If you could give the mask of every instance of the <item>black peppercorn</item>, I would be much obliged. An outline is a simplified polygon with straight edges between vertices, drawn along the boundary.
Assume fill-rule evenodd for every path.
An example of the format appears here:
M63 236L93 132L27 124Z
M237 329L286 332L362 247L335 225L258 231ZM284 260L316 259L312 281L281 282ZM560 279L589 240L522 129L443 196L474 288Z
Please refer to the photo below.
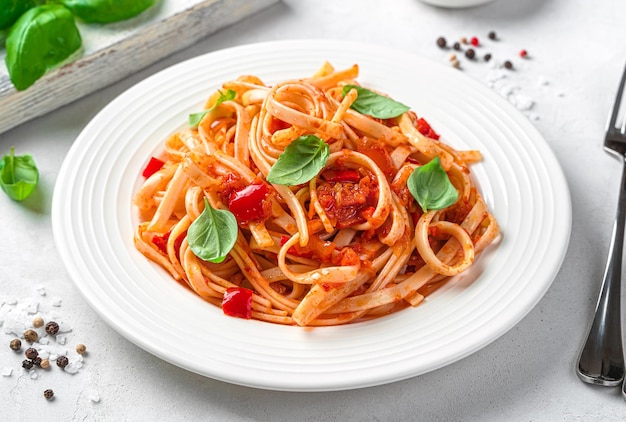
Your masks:
M488 34L488 38L492 40L495 40L497 37L495 31L490 31Z
M31 347L27 349L26 348L25 355L26 357L31 360L37 357L38 356L38 352L36 348Z
M67 357L65 356L59 356L56 360L57 367L64 368L68 365L69 361Z
M447 44L446 39L444 37L440 37L437 39L437 43L438 47L443 48L445 48Z
M42 362L42 358L38 356L34 357L36 358L31 359L34 365L40 367Z
M23 368L28 370L32 368L34 364L33 363L32 361L27 359L22 361L22 366Z
M488 53L484 55L484 60L486 61L490 61L490 60L492 56L490 53Z
M461 44L459 42L455 42L453 45L453 49L459 51L461 50Z
M469 48L469 49L465 51L465 55L467 58L472 59L475 57L475 53L474 49Z
M19 351L21 348L21 340L20 340L16 338L10 341L10 348L15 351Z
M44 394L44 397L49 400L53 398L54 397L54 393L52 389L46 389L43 394Z
M57 334L59 330L59 324L53 321L49 321L45 326L45 331L50 335L55 335Z
M513 65L511 61L508 60L503 63L505 64L503 64L506 69L513 69Z

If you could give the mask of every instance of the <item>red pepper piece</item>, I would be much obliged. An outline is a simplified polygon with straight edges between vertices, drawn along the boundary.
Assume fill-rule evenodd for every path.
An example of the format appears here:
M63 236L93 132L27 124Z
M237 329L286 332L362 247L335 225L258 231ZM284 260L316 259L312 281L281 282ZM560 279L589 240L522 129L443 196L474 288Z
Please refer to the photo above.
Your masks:
M150 177L152 175L161 169L165 163L161 160L157 158L153 157L152 156L147 165L144 169L142 173L142 176L146 178Z
M417 125L416 126L419 132L423 135L432 139L438 140L440 136L440 135L435 132L431 127L429 123L424 119L420 117L417 121Z
M170 233L169 231L162 235L154 235L152 239L152 241L159 250L165 255L167 255L167 244L171 231Z
M171 230L162 235L153 235L152 241L163 254L166 255L168 254L167 248L167 244L171 233ZM179 255L182 242L186 236L187 231L183 231L174 242L174 248L177 255Z
M268 193L267 185L263 183L259 183L247 186L230 194L228 202L228 208L234 215L239 223L246 223L255 220L257 221L263 219L265 213L263 205Z
M249 319L251 318L252 308L252 296L253 292L249 289L238 287L230 287L224 292L222 303L222 308L225 315L242 318Z
M329 182L348 182L355 183L360 181L361 177L358 171L353 169L331 170L333 169L324 171L322 175L325 180Z

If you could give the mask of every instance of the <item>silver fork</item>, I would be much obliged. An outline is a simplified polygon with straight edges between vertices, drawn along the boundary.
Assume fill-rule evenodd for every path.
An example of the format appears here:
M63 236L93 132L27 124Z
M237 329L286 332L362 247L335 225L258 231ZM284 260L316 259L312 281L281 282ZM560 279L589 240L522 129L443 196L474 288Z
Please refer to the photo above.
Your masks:
M608 258L604 274L601 291L596 307L593 322L589 331L587 339L580 353L577 369L577 373L581 380L588 383L607 386L616 386L622 383L622 393L626 399L626 383L624 383L624 361L622 339L620 299L621 289L622 255L624 240L624 227L626 219L626 118L618 129L616 125L626 81L626 68L621 79L615 102L612 109L607 127L604 144L605 150L620 157L623 167L616 219L613 228Z

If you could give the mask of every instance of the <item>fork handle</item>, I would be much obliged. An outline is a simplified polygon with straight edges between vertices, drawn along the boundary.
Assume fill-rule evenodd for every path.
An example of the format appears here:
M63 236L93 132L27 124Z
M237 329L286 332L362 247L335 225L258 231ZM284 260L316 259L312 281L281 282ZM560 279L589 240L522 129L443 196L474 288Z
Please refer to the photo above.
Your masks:
M601 293L597 303L594 318L585 344L581 351L577 368L577 373L581 380L589 383L607 386L615 386L620 384L624 378L624 362L621 326L621 311L620 307L622 257L624 238L624 226L626 218L626 156L622 156L622 177L616 217L613 229L606 268L603 279Z

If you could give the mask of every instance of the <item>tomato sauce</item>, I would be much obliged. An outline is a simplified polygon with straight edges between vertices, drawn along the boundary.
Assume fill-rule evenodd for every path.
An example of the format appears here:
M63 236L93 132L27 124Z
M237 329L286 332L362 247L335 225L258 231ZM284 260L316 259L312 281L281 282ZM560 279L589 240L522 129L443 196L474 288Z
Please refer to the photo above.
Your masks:
M357 183L351 182L333 182L329 181L321 183L317 189L318 200L320 204L333 224L339 229L348 227L365 222L370 217L378 202L378 185L373 181L373 177L366 173ZM343 168L331 169L342 172ZM359 169L360 172L365 173L364 169Z

